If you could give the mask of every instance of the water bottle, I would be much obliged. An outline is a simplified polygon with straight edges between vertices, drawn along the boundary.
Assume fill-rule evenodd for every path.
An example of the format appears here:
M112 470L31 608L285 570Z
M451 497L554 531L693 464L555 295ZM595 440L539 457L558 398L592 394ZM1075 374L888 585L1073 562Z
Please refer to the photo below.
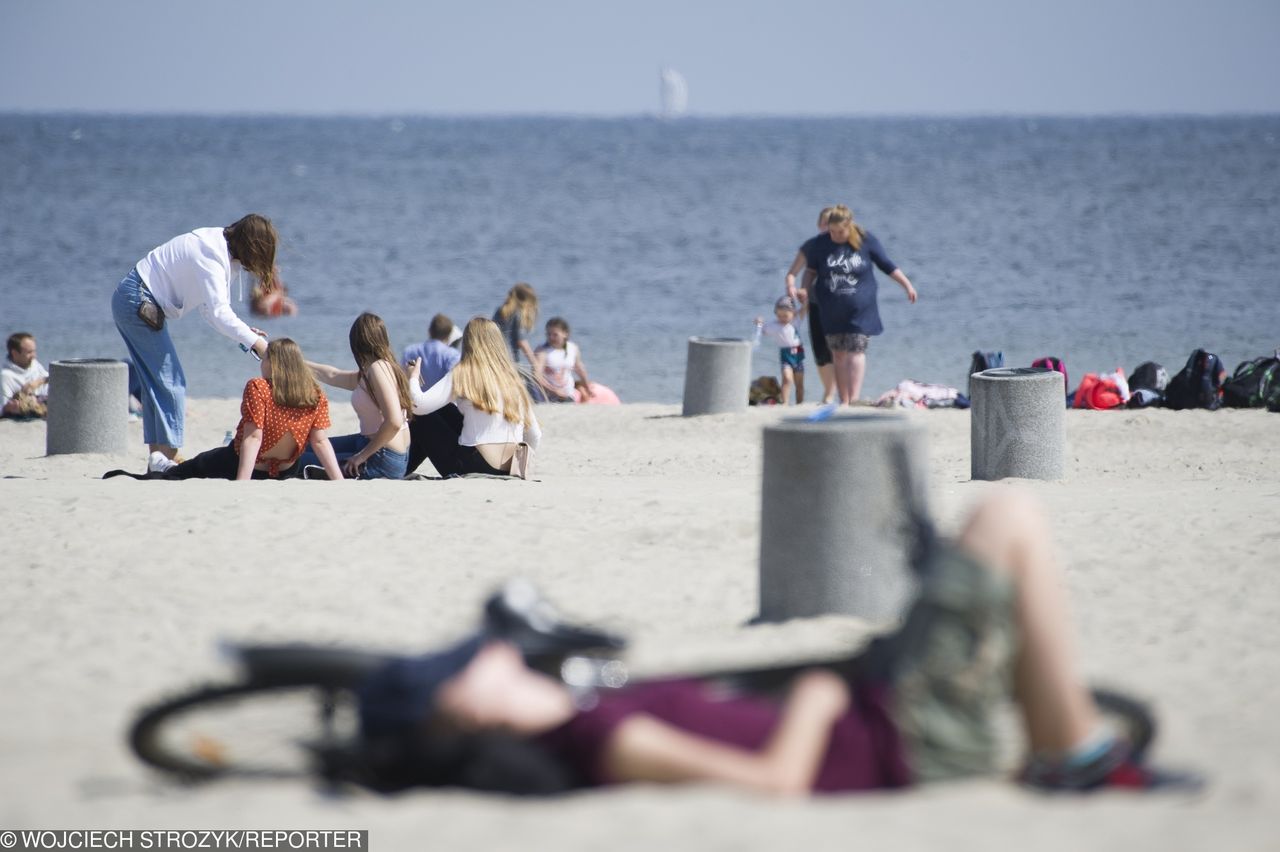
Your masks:
M234 434L231 430L227 430L224 435L223 446L230 446L234 439Z

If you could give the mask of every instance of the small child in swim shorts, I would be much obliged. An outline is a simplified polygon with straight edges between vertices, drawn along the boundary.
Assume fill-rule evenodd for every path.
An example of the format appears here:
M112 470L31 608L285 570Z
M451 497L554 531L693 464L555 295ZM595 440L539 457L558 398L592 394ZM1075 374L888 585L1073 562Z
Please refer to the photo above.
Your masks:
M788 404L791 394L791 387L795 386L795 404L801 404L804 400L804 349L800 335L799 322L804 310L797 311L795 304L790 298L784 296L775 303L775 319L765 323L760 317L756 318L757 334L778 345L781 371L781 398L783 404Z

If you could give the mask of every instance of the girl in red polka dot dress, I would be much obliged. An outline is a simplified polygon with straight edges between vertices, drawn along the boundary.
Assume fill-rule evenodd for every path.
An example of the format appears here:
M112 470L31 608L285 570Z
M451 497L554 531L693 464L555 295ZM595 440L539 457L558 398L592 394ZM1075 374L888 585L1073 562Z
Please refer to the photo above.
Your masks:
M330 425L328 401L303 357L299 346L288 337L271 341L261 365L262 377L251 379L245 386L241 407L242 416L231 444L206 451L162 473L152 472L141 478L186 479L193 478L252 479L283 479L298 475L301 469L299 459L309 442L331 480L343 479L342 472L327 434ZM114 471L106 476L119 475L124 471Z

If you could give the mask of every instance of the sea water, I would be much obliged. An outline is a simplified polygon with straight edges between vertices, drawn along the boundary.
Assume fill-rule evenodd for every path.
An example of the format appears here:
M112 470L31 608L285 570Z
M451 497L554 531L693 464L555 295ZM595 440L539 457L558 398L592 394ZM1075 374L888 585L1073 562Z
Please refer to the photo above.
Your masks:
M293 336L314 360L349 365L348 326L361 310L385 318L396 350L424 338L431 315L442 311L458 322L494 311L513 282L529 281L541 298L540 323L555 314L568 319L592 377L613 387L625 401L679 402L690 335L751 337L755 316L769 317L786 269L825 204L846 203L914 282L921 300L909 306L899 286L879 275L884 334L872 340L864 396L873 397L906 378L961 387L974 349L1002 349L1006 365L1025 365L1041 355L1064 357L1072 378L1154 359L1176 372L1194 347L1213 349L1229 366L1280 346L1280 117L704 119L162 117L6 114L0 118L0 328L36 333L41 360L126 355L110 316L109 298L117 282L152 247L191 228L225 224L252 210L271 216L283 237L278 265L301 311L295 318L249 321L276 336ZM171 324L193 396L237 396L258 364L195 316ZM777 354L763 347L754 354L753 374L777 373ZM809 396L820 386L810 365Z

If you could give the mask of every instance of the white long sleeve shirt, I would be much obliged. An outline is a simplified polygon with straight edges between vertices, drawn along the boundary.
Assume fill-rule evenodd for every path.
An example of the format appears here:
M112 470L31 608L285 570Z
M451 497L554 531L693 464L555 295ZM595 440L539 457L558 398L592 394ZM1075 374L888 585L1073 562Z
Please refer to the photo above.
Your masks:
M252 346L259 338L235 313L230 304L231 262L222 227L197 229L174 238L153 250L137 264L137 271L168 319L178 319L191 310L197 310L214 329L225 336L245 346Z
M414 415L427 415L454 401L463 416L463 428L458 443L463 446L526 442L533 450L537 450L541 439L541 430L536 416L531 417L531 421L527 428L524 424L507 421L501 414L484 412L477 408L467 399L454 397L452 381L452 370L429 388L423 391L416 380L409 382Z

